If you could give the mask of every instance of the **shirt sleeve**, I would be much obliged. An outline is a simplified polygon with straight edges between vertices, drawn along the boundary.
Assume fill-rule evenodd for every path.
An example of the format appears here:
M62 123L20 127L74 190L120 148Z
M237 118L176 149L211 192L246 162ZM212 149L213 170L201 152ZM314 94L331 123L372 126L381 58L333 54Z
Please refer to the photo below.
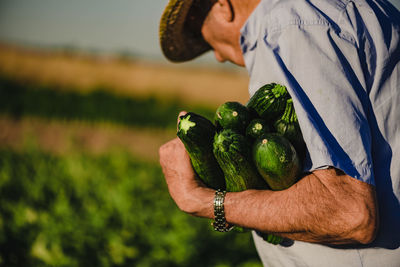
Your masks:
M367 183L375 185L372 169L371 144L371 135L368 120L368 114L369 104L367 87L356 44L352 38L339 33L324 23L309 25L303 25L297 24L289 25L282 29L267 32L257 41L257 50L254 55L256 59L252 71L250 82L250 94L266 83L277 82L286 85L293 100L305 142L310 156L306 162L305 170L310 171L331 166L340 169L350 176Z

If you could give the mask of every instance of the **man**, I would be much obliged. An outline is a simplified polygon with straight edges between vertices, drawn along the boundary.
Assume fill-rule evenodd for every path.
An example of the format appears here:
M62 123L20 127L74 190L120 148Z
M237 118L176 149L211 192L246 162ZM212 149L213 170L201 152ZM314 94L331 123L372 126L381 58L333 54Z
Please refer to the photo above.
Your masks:
M214 197L223 202L226 221L231 224L278 235L295 241L290 246L272 245L263 241L254 231L253 235L258 252L265 266L400 266L400 133L400 35L399 12L387 2L367 0L310 0L265 0L171 1L161 20L161 45L166 56L173 61L189 60L212 48L218 61L230 61L249 70L250 78L249 90L251 95L264 84L274 82L286 85L292 97L308 152L303 177L295 185L284 191L254 190L226 193L225 198L196 180L188 155L179 139L172 140L160 148L160 161L171 196L181 210L194 215L214 219Z

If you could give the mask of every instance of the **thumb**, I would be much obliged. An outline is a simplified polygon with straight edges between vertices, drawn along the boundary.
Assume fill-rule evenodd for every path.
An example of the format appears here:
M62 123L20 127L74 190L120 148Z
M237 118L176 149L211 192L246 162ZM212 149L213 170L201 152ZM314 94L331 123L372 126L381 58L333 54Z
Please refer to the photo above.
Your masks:
M177 121L177 129L179 124L180 121L180 117L185 115L188 113L185 111L181 111L178 116Z

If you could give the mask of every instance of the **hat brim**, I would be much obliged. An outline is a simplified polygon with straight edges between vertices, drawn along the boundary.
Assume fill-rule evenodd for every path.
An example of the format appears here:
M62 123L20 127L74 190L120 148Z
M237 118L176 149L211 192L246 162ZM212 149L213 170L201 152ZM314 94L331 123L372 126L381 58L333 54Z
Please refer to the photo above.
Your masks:
M212 6L217 0L170 0L162 15L160 22L159 33L160 43L162 51L166 58L174 62L182 62L190 60L198 56L211 49L210 45L202 38L201 30L204 20Z

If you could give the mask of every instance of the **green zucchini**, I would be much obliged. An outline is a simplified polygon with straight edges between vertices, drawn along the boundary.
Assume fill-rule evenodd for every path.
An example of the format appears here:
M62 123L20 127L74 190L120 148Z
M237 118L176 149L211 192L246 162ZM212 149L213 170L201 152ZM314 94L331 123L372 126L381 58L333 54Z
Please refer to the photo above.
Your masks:
M270 128L268 123L264 120L262 119L257 118L259 119L253 119L248 125L246 129L246 136L251 139L256 139L262 135L266 134L266 133L270 132Z
M230 129L226 129L216 134L214 139L213 148L214 155L224 174L226 185L226 190L230 192L237 192L249 189L264 189L269 188L258 172L252 160L251 151L251 145L244 136Z
M221 167L225 177L226 189L229 192L237 192L249 189L264 189L269 187L258 173L251 159L251 146L244 136L230 129L225 129L215 135L213 146L213 151L217 161ZM234 230L238 232L246 232L244 228L235 226Z
M257 139L253 145L253 159L258 171L268 184L272 190L280 190L287 189L296 182L301 169L300 161L294 148L286 138L279 134L271 133L272 134L267 134Z
M184 145L189 155L194 170L200 179L209 187L216 189L225 189L225 182L224 175L215 158L213 152L213 142L216 131L214 124L206 118L192 112L190 112L180 117L178 128L177 135Z
M286 101L290 96L285 86L274 83L270 83L265 85L258 89L248 102L246 106L250 109L251 112L256 112L260 117L264 119L268 122L274 122L284 111L286 105Z
M300 160L303 161L305 156L306 150L306 146L302 134L294 107L292 98L287 100L286 107L284 113L281 118L274 123L274 127L277 133L281 134L290 141L296 150Z
M220 129L231 129L240 133L244 133L246 128L252 117L250 112L247 107L238 102L231 101L221 104L217 109L214 118L215 125Z
M262 232L258 231L255 232L266 241L275 245L279 244L285 239L283 238L275 235Z
M265 182L257 171L255 166L251 158L251 145L244 136L229 129L227 129L216 134L214 142L214 154L224 173L226 181L226 189L230 192L237 192L249 189L269 189L267 183ZM281 237L265 233L259 233L263 238L266 241L273 244L279 244L283 239ZM240 232L246 232L244 228L235 226L235 231Z

